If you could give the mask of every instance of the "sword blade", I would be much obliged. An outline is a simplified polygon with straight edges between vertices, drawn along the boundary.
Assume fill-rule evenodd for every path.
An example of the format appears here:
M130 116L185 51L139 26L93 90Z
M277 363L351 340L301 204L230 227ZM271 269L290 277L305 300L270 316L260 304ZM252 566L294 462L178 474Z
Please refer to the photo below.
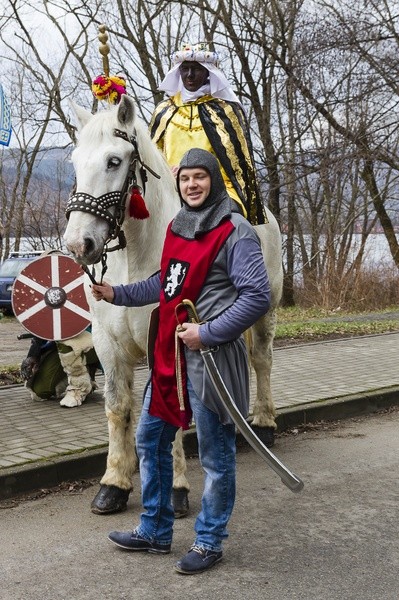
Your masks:
M304 486L303 481L296 475L292 472L271 452L255 434L246 420L239 411L224 382L218 370L212 354L213 350L210 348L204 350L200 350L201 355L210 378L220 399L237 428L251 446L279 476L281 480L291 491L296 493L301 491Z

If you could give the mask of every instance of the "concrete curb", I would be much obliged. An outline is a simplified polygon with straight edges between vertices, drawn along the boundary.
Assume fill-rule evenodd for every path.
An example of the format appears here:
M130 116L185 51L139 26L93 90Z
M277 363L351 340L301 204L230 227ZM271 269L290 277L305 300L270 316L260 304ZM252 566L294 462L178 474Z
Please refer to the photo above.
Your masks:
M104 473L106 464L107 446L92 450L83 450L77 453L59 456L49 460L31 463L17 467L2 469L0 473L0 500L10 499L22 494L30 493L40 489L50 488L69 481L98 477ZM277 417L278 431L282 432L292 428L322 421L334 421L359 416L365 416L399 404L399 385L391 388L366 392L359 394L336 398L279 409ZM184 445L187 456L195 456L198 452L195 428L191 428L184 436ZM237 448L246 443L240 434L237 439Z
M370 390L366 392L351 395L328 399L323 399L322 401L299 405L293 408L283 408L278 411L278 415L276 420L278 425L278 431L284 431L291 428L321 421L332 421L368 415L399 404L399 386L394 386L390 388L377 390Z

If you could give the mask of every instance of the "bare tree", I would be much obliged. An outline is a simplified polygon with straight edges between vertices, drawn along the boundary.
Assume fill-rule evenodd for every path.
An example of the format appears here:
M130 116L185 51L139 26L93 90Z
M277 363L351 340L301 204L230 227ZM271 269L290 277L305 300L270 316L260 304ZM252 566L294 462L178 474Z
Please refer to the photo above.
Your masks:
M11 236L15 237L15 250L19 249L21 237L26 233L26 210L28 201L31 207L35 195L31 187L35 168L49 147L53 147L63 141L64 146L68 146L68 138L74 140L75 133L67 115L64 102L69 96L79 97L80 81L85 78L85 90L91 80L85 62L89 47L88 26L81 23L79 11L65 3L64 10L70 8L68 18L75 17L79 25L73 38L69 41L65 33L62 20L55 18L51 11L51 3L45 2L35 7L35 15L43 18L36 27L28 26L29 3L15 0L8 2L8 11L4 12L0 22L0 34L3 44L2 63L7 66L3 76L8 80L12 98L13 122L13 140L18 149L13 148L7 155L8 165L14 156L14 181L7 186L7 192L2 197L5 234L4 253L8 254ZM40 41L44 28L43 19L54 29L48 41L57 47L57 52L52 56L48 45ZM76 76L70 77L73 68L77 69ZM41 222L45 230L48 224ZM65 80L70 83L64 86Z
M23 0L5 0L6 9L0 19L0 38L4 42L2 59L10 65L4 75L22 99L13 108L22 159L19 182L12 197L12 184L7 182L7 203L3 178L1 201L19 232L28 220L31 231L43 204L28 192L32 179L22 180L29 171L27 156L34 166L47 146L75 142L75 130L69 119L68 97L95 111L99 106L91 92L91 81L102 69L97 37L99 24L105 23L109 33L111 73L126 75L128 93L135 98L141 117L148 122L155 104L163 97L157 87L170 66L170 55L182 41L206 41L222 55L221 65L246 110L251 127L260 183L285 235L285 302L292 304L299 269L303 271L303 283L314 291L325 276L349 281L360 271L367 237L378 222L387 239L393 260L399 265L398 241L395 232L397 185L399 171L397 105L399 17L391 0L334 1L330 0L140 0L136 2L103 0L38 0L33 7ZM40 42L44 31L49 31L53 53ZM362 241L354 257L352 251L355 233ZM35 16L36 27L27 21L26 14ZM22 136L21 121L27 133Z

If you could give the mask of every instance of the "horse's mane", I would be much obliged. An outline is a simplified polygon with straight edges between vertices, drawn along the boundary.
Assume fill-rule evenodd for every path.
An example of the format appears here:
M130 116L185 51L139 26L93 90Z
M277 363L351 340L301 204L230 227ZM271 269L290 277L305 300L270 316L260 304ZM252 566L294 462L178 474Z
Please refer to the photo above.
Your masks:
M171 170L164 157L151 138L147 126L137 116L135 124L136 134L138 146L140 150L140 154L143 161L157 172L160 171L163 175L166 173L171 177L171 181L173 181L173 177L171 174Z

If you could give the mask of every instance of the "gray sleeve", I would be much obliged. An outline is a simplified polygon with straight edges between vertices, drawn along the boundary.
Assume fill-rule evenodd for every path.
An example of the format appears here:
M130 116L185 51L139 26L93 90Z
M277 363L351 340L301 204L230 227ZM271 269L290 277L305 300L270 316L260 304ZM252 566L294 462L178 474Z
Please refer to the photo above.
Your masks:
M149 277L148 279L131 284L115 286L113 287L114 293L114 297L113 304L120 306L127 306L134 307L143 306L159 302L161 287L160 272L157 273Z
M227 275L239 294L233 304L213 320L201 325L199 330L202 343L206 346L213 346L231 341L238 338L244 331L250 327L264 314L268 311L270 303L270 285L259 242L253 238L244 238L237 241L229 250L227 256Z

